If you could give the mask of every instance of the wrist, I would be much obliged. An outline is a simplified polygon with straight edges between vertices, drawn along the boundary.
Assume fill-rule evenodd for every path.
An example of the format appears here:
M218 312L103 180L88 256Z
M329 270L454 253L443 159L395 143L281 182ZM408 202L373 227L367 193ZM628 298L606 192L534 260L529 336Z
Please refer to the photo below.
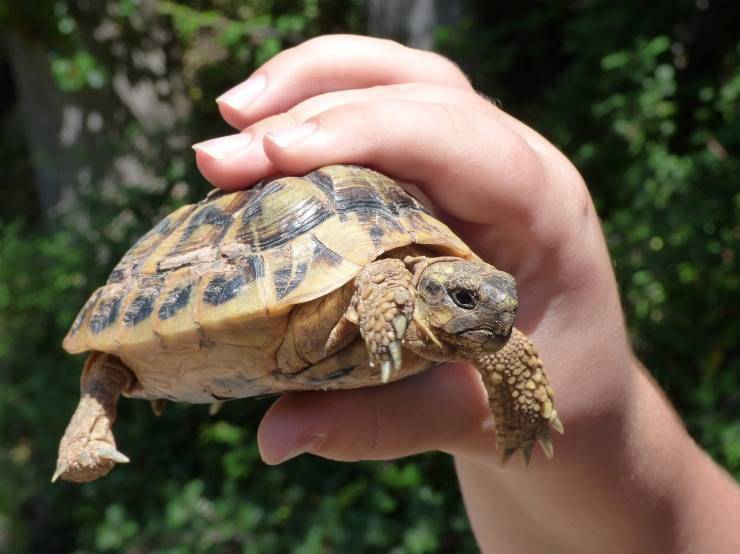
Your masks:
M621 328L616 325L599 329L579 322L571 325L549 322L543 328L555 327L563 330L556 341L540 330L533 334L533 343L541 346L541 355L555 391L554 407L565 428L565 434L549 433L555 447L554 459L547 460L539 448L535 448L530 471L536 471L541 467L570 467L579 460L590 458L594 449L604 452L612 448L611 440L624 435L632 404L638 401L640 382L638 367ZM496 452L496 439L495 424L488 409L485 390L478 385L480 399L469 402L481 408L475 411L468 411L472 417L468 431L441 449L460 458L468 458L496 470L500 468L500 452ZM506 466L524 467L523 458L517 453Z
M548 461L541 456L535 458L527 469L520 459L503 468L499 467L494 456L486 456L481 449L458 449L455 453L456 465L467 509L482 551L499 549L522 552L591 552L720 552L727 551L732 540L729 519L740 507L740 494L734 484L696 447L663 394L639 363L634 358L621 370L627 377L619 402L611 402L602 410L591 409L568 417L565 436L556 441L555 459Z

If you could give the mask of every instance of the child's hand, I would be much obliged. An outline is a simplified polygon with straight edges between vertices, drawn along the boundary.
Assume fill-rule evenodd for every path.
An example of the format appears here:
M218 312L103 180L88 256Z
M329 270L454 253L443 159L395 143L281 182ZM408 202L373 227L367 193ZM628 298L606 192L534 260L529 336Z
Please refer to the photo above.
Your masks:
M547 140L476 93L454 63L434 54L410 49L388 41L352 36L332 36L315 39L279 54L218 100L223 117L243 132L196 145L198 166L207 178L224 189L242 188L279 171L296 175L332 163L360 163L422 188L446 223L482 257L517 278L520 302L517 324L537 346L556 392L556 405L567 434L555 437L555 459L547 461L538 453L527 471L519 460L500 470L485 391L476 372L467 365L450 364L386 386L348 391L291 393L280 398L265 415L258 434L263 460L273 464L306 451L337 460L388 459L438 448L454 454L470 517L482 550L553 552L723 551L735 539L729 526L717 527L724 515L740 509L735 488L693 444L663 397L633 357L625 333L622 313L610 259L588 191L574 166Z
M533 337L555 385L558 409L566 424L584 410L602 409L625 387L623 372L613 372L611 365L629 359L611 267L594 210L582 179L564 156L546 140L475 92L454 64L435 54L409 49L391 42L357 37L333 36L313 40L275 56L249 79L222 96L218 103L225 119L244 132L198 145L197 161L205 176L220 187L238 189L274 172L303 173L325 164L350 162L368 165L399 179L419 184L439 210L442 218L485 259L518 278L521 305L517 325ZM260 443L265 460L273 463L304 450L342 460L389 458L436 448L452 451L482 449L493 464L498 458L491 450L489 408L476 372L466 367L445 367L414 379L378 389L285 396L271 409L261 427Z

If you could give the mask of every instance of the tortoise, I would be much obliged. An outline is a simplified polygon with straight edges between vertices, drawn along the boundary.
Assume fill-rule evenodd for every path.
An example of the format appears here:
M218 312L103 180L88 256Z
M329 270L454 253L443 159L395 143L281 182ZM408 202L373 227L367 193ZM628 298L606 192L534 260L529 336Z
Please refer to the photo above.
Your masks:
M137 241L81 309L64 340L63 346L70 354L90 351L81 376L81 399L60 443L57 467L53 477L78 482L95 480L129 459L117 450L112 432L118 395L149 400L158 414L166 400L206 403L299 390L343 389L382 384L415 374L446 361L466 361L478 368L489 397L503 462L520 448L527 462L537 441L549 458L553 456L548 426L564 431L553 405L553 391L533 344L513 326L518 303L515 278L478 258L468 246L399 183L371 169L353 165L331 165L303 175L267 178L250 189L228 193L215 189L201 202L176 209Z

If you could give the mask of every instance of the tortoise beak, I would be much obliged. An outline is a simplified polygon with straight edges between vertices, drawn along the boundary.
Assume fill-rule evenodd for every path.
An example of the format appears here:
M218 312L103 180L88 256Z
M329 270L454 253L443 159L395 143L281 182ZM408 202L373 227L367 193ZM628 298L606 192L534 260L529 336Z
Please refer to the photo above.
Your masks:
M505 345L511 333L511 326L503 333L493 332L487 329L482 329L466 331L461 333L461 336L473 342L480 344L482 349L487 352L495 352Z

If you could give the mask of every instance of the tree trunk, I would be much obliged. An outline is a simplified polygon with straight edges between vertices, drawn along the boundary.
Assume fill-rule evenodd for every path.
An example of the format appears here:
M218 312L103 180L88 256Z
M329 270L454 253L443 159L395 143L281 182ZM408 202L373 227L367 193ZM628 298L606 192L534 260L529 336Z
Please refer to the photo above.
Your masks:
M367 6L368 22L368 33L374 36L394 39L409 46L428 50L433 48L435 43L435 32L438 27L455 23L461 17L463 10L462 2L458 0L368 0Z
M39 42L33 42L13 31L8 31L4 41L17 93L18 122L17 138L25 138L35 176L35 185L41 208L45 212L57 204L60 198L63 184L72 182L74 174L74 165L60 147L60 133L64 126L65 102L64 95L59 91L51 73L46 48Z
M77 35L83 46L81 50L91 55L106 76L97 84L86 83L72 91L63 91L53 74L48 49L48 37L8 32L5 41L17 93L21 127L18 132L26 141L30 155L40 202L45 213L73 209L80 193L94 192L111 200L124 193L127 185L155 191L165 185L163 178L174 154L188 151L190 140L185 131L191 105L183 81L177 43L166 19L157 14L154 0L143 0L134 15L127 18L110 16L104 4L81 2L69 8L74 17Z

